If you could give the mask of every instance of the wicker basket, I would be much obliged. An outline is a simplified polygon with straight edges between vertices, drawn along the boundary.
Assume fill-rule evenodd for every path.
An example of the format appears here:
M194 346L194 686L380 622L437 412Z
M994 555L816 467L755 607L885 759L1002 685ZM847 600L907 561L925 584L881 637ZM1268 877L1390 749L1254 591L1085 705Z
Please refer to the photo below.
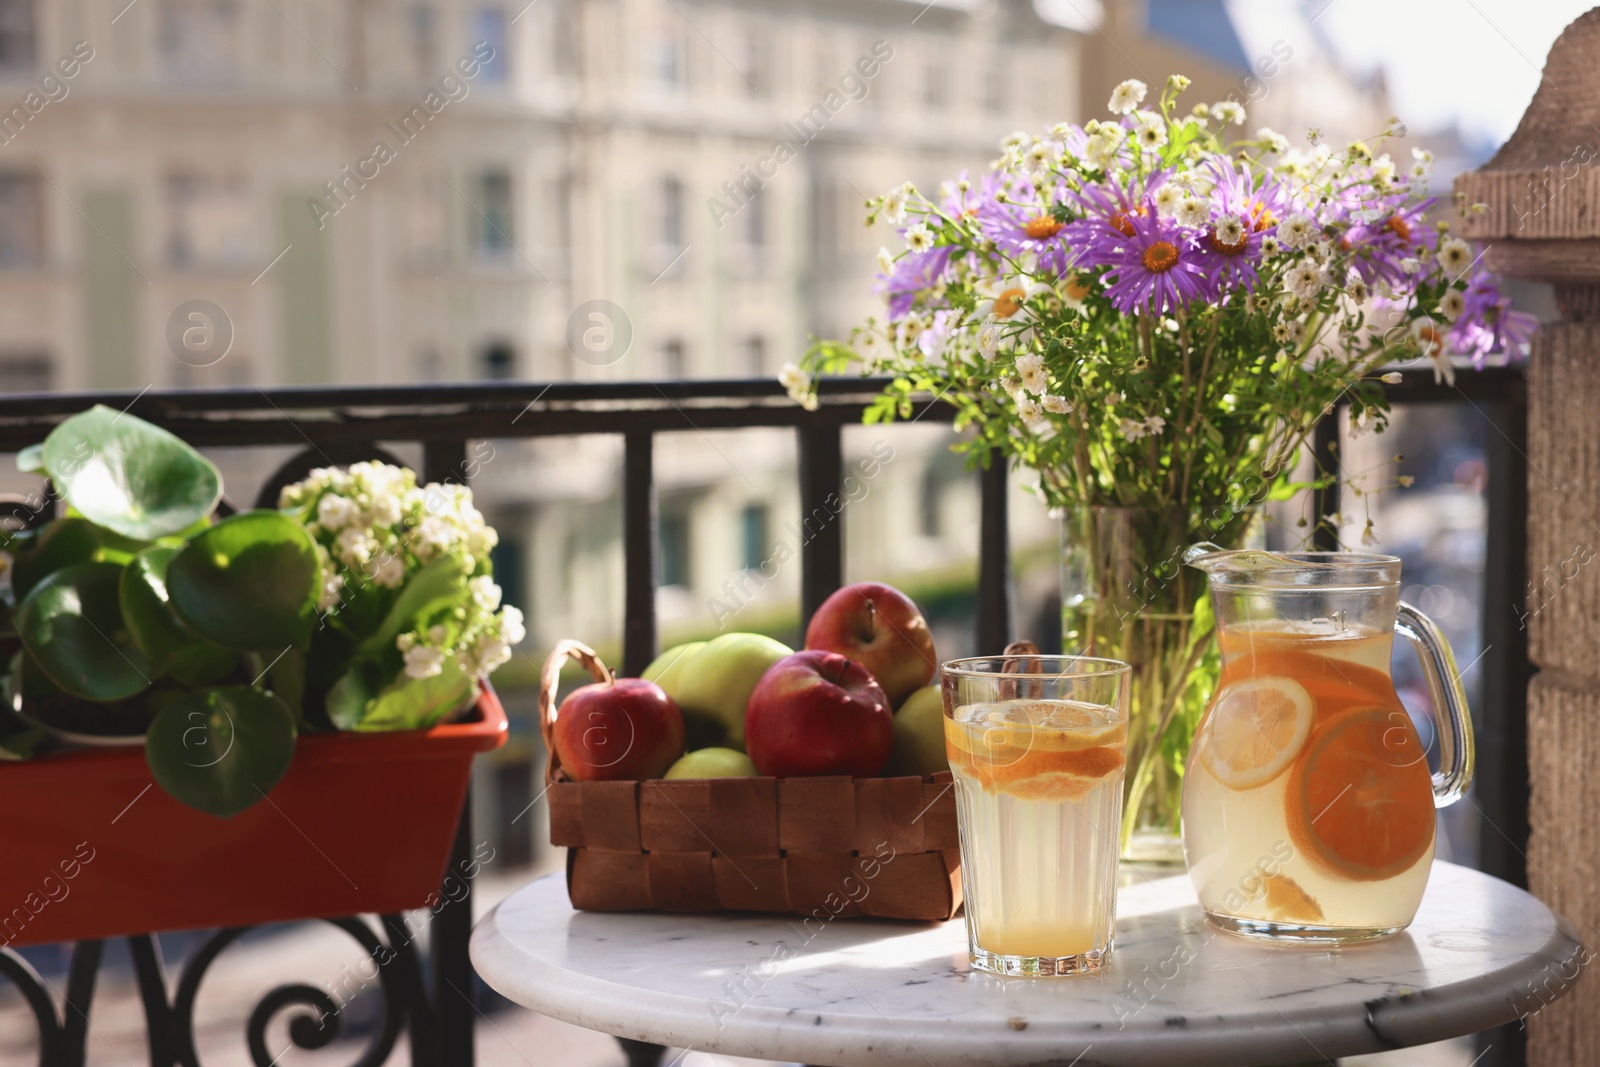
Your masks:
M951 919L962 902L955 803L948 771L929 777L862 778L836 777L573 781L562 770L552 740L560 671L569 657L581 661L601 683L613 676L592 650L573 640L558 643L544 665L539 707L541 729L549 756L545 773L553 845L568 847L567 884L574 908L597 911L651 910L681 912L745 911L795 913L824 919L861 916L923 920Z

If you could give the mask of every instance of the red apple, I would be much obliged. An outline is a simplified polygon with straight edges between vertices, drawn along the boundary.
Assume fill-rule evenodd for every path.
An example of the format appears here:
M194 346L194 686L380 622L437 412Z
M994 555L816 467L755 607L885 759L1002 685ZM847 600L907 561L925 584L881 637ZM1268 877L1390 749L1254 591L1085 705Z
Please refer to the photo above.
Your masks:
M928 624L914 602L898 590L881 583L865 582L848 585L835 592L817 609L806 631L805 649L835 652L861 663L880 684L893 706L898 706L909 694L929 684L936 672L937 659Z
M619 678L610 683L588 684L570 693L560 705L553 728L554 746L562 767L571 778L582 781L659 778L684 753L685 727L681 712L672 699L656 683L637 678Z
M760 774L778 777L832 775L873 776L882 771L892 751L894 740L892 707L883 689L864 666L832 651L813 650L796 653L780 660L765 672L749 699L745 723L746 749Z

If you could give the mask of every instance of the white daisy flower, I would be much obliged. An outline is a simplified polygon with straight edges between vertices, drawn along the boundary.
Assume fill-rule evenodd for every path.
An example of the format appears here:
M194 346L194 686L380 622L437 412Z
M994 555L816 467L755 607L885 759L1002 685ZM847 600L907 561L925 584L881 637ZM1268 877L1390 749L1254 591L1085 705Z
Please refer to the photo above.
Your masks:
M1122 131L1115 127L1107 126L1089 138L1084 155L1085 160L1094 168L1105 170L1116 160L1122 137Z
M1158 435L1162 433L1166 424L1166 420L1161 416L1151 416L1145 420L1145 425L1149 434L1154 435Z
M1220 123L1237 125L1243 125L1246 119L1246 112L1242 105L1235 101L1228 100L1213 104L1210 110L1211 117Z
M1216 238L1219 243L1229 246L1237 246L1244 240L1245 234L1243 220L1237 215L1228 214L1223 216L1216 221L1214 229Z
M1025 169L1034 174L1040 174L1048 172L1055 163L1060 154L1060 149L1055 145L1049 142L1040 140L1033 143L1023 155L1022 162Z
M1289 323L1296 320L1283 320L1273 325L1272 329L1272 333L1274 340L1280 343L1285 343L1289 342L1291 332Z
M1073 405L1063 396L1046 394L1042 397L1041 404L1045 411L1055 414L1070 414L1073 410Z
M1021 384L1017 379L1010 376L1002 376L999 380L999 384L1004 392L1014 400L1019 399L1021 388Z
M1165 123L1158 120L1156 124L1142 124L1134 131L1134 139L1145 152L1158 152L1167 142L1167 132Z
M1411 257L1400 259L1399 264L1401 271L1410 274L1414 274L1419 272L1421 268L1421 262L1417 258Z
M1263 257L1268 257L1276 255L1283 249L1280 240L1275 236L1270 234L1263 236L1260 245L1260 250Z
M1148 88L1145 83L1136 79L1130 79L1122 82L1114 89L1109 99L1107 107L1114 114L1125 115L1133 111L1145 98Z
M1003 152L1008 152L1019 149L1024 145L1028 144L1031 139L1031 135L1025 131L1017 130L1005 136L1000 142L1000 147Z
M1176 184L1169 182L1160 186L1153 198L1158 214L1170 217L1184 198L1184 191Z
M1363 305L1370 297L1370 290L1366 282L1358 277L1351 281L1347 288L1347 294L1356 305Z
M906 231L905 238L908 248L913 252L919 253L929 251L934 245L934 236L925 224L918 223Z
M1281 156L1289 151L1290 143L1287 137L1268 127L1261 127L1256 134L1256 138L1266 150Z
M1303 213L1295 213L1284 219L1276 228L1276 234L1283 247L1292 250L1303 248L1314 240L1318 234L1314 219Z
M877 254L877 260L879 272L885 275L892 273L895 260L894 255L885 247L880 247Z
M1440 242L1436 257L1439 265L1448 273L1455 277L1470 267L1473 261L1470 245L1466 242L1457 238L1446 238Z
M1447 290L1441 299L1437 309L1446 320L1453 323L1459 318L1465 308L1465 300L1464 293L1460 290L1453 288Z
M885 219L892 225L898 226L905 221L909 196L903 187L893 190L884 196L882 209Z
M1035 353L1029 353L1018 358L1015 365L1018 376L1024 388L1030 393L1043 395L1047 387L1047 378L1042 357Z
M992 360L996 359L1004 336L1002 329L997 323L990 322L979 328L977 340L979 350L985 359Z
M1186 197L1179 205L1175 214L1176 219L1180 225L1191 227L1201 227L1207 225L1210 219L1210 210L1206 202L1194 197Z
M1018 398L1016 402L1019 419L1029 430L1037 434L1053 429L1052 424L1044 417L1042 409L1039 403L1031 398L1024 396Z
M1148 435L1149 431L1147 424L1143 421L1130 418L1121 418L1119 422L1119 430L1123 437L1130 443L1135 442Z
M1300 263L1291 269L1285 277L1285 284L1293 295L1304 300L1313 301L1319 296L1327 281L1326 273L1319 267L1310 263Z
M1167 85L1169 89L1175 93L1180 93L1186 90L1191 84L1191 80L1186 76L1179 74L1173 74L1168 77Z

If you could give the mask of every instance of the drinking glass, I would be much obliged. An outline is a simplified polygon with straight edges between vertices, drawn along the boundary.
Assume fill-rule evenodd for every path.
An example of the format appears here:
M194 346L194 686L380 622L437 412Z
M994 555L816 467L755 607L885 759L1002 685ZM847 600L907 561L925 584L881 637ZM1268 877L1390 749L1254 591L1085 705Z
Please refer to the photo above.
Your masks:
M956 791L969 955L975 968L1000 975L1066 975L1099 970L1111 950L1114 936L1119 830L1127 750L1128 664L1113 660L1057 655L1014 655L949 661L941 667L947 749Z

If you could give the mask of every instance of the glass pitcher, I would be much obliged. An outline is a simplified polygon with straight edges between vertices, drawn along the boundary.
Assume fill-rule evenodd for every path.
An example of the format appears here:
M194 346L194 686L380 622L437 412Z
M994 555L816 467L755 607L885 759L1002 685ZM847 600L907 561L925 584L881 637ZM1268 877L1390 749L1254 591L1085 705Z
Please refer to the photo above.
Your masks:
M1367 553L1225 551L1204 543L1189 548L1184 560L1208 574L1223 664L1218 687L1199 724L1186 767L1181 807L1185 856L1202 906L1214 923L1231 932L1266 938L1339 943L1388 936L1406 927L1414 917L1428 879L1435 843L1435 809L1456 801L1471 782L1474 756L1469 714L1451 649L1432 621L1399 599L1400 559ZM1440 771L1430 775L1427 752L1397 695L1389 669L1395 631L1408 638L1421 661L1436 713Z

